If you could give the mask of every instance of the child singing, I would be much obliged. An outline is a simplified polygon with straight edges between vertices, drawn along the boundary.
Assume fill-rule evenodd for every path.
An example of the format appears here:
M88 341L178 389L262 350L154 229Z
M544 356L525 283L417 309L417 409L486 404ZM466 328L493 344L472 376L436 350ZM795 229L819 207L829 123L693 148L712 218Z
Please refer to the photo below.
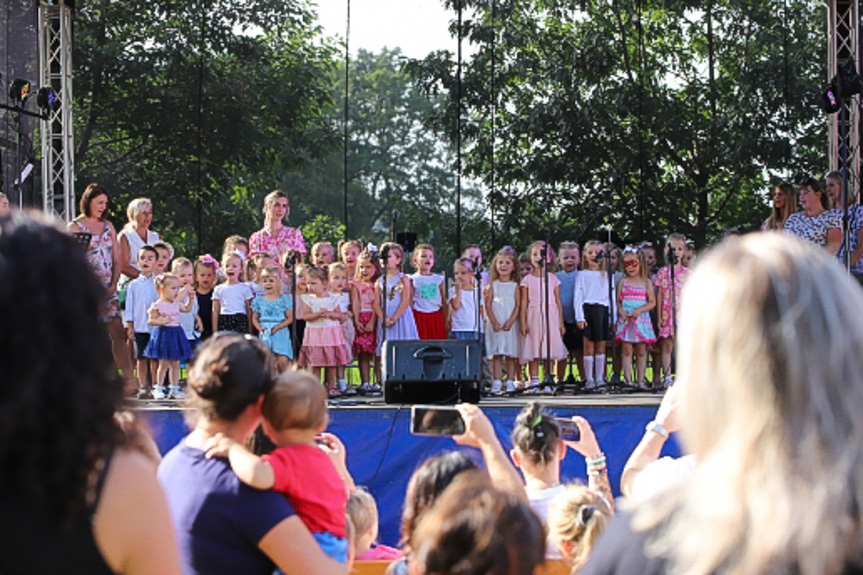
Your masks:
M622 258L625 276L617 283L616 294L618 309L618 317L615 340L622 343L622 370L625 383L631 385L633 347L636 358L636 382L639 387L644 387L647 358L647 345L652 345L656 341L649 313L655 306L654 287L647 275L647 268L643 257L635 247L626 247L623 251Z
M485 306L489 327L486 332L487 354L492 357L493 380L491 394L500 394L502 387L502 375L505 362L507 377L507 392L515 391L514 382L518 374L519 328L518 322L521 303L521 292L519 288L519 277L515 251L508 246L499 251L492 260L489 285L485 291Z
M589 240L583 249L582 271L576 276L574 303L577 326L584 331L584 358L585 374L588 388L604 384L606 368L605 344L609 337L609 323L610 303L608 291L607 261L602 254L603 244L596 240Z
M442 274L437 274L432 271L435 259L434 248L428 244L418 244L414 250L413 255L413 262L417 272L410 276L414 289L413 310L418 332L420 339L446 339L444 278Z

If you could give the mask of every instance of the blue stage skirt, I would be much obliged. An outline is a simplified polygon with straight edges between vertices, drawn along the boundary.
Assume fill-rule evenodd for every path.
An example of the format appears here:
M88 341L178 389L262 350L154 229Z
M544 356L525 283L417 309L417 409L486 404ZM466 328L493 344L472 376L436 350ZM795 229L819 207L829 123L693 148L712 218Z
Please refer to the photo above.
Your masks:
M181 326L157 326L151 333L150 339L144 351L144 357L154 359L173 361L186 361L191 357L193 350Z

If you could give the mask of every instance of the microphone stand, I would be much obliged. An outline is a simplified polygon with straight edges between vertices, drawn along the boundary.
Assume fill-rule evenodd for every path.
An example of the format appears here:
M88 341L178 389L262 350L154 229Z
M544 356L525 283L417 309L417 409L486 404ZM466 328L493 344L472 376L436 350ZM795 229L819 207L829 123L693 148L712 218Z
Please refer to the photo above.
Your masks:
M292 276L291 283L291 294L293 310L293 314L292 321L290 325L290 330L292 342L292 346L295 351L293 361L298 361L299 350L297 346L298 342L297 337L297 311L298 307L297 296L297 279L296 272L297 254L291 251L286 258L286 263L290 264Z
M669 263L669 270L671 290L670 289L673 336L676 340L677 336L676 296L675 273L674 268L677 263L677 257L673 250L670 246L666 255ZM671 366L675 365L676 354L674 345L672 349L672 355L670 363ZM663 374L666 381L669 377L669 374Z
M546 353L544 363L544 375L542 383L542 388L549 387L556 388L556 383L551 373L550 312L549 275L548 256L548 252L550 241L550 235L547 231L545 244L541 250L541 265L543 268L543 278L545 313L545 333Z
M613 280L613 272L610 268L611 254L609 250L603 250L598 256L596 261L606 260L607 290L609 304L607 326L608 324L608 333L611 337L611 344L607 345L606 354L606 358L611 357L613 363L613 355L615 350L614 337L614 309L615 302ZM627 393L639 391L641 390L637 387L621 382L612 382L603 377L604 384L595 387L590 391L594 393ZM607 363L600 368L607 370ZM609 230L609 244L611 239L611 231Z
M386 244L381 251L381 257L383 264L383 268L380 280L381 284L381 293L380 300L382 316L381 329L380 349L383 353L383 347L387 339L387 328L386 324L387 316L387 301L388 297L387 290L387 270L386 270L390 247Z

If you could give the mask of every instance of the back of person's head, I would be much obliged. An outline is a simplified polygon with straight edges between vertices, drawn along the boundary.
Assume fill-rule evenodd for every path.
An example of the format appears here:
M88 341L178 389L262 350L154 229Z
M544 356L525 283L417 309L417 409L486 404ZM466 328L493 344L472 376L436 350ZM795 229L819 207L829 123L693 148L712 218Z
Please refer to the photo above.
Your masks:
M461 474L447 488L433 508L423 517L411 540L412 558L420 573L447 575L531 575L544 560L545 546L543 526L528 505L514 495L497 490L482 472L475 471Z
M106 290L87 263L86 250L70 235L55 227L56 222L40 215L16 211L0 220L0 470L0 490L45 503L49 512L59 519L72 521L86 510L86 496L95 468L121 440L114 414L123 401L123 383L113 362L111 344L100 315L104 310Z
M272 428L277 431L288 429L315 429L325 424L327 412L326 400L327 396L325 389L321 384L311 373L304 371L287 371L279 376L265 398L262 408L262 415Z
M374 498L366 489L358 488L350 493L347 503L347 512L356 531L356 540L355 549L358 555L364 553L377 538L378 530L378 509Z
M422 516L434 503L440 495L456 476L462 472L477 469L477 465L462 453L453 451L435 455L427 459L415 470L410 479L406 491L402 519L402 544L410 544L412 534Z
M600 535L611 520L612 513L605 501L596 493L583 485L572 484L567 486L549 501L547 522L549 537L561 550L563 555L575 573L583 567Z
M252 405L263 395L267 394L273 386L272 369L272 355L256 338L237 334L221 333L213 336L200 347L188 373L188 387L191 393L188 403L208 420L235 421L245 409Z
M698 262L683 292L680 329L679 369L681 433L687 448L699 463L682 488L675 489L662 501L644 511L641 525L667 524L664 546L683 572L762 573L766 572L837 573L846 557L863 558L858 528L863 489L863 325L858 314L863 308L863 293L835 261L811 245L778 231L728 239Z
M559 458L560 442L560 428L554 418L547 413L538 402L533 401L524 407L517 417L511 436L514 448L533 465L544 466Z

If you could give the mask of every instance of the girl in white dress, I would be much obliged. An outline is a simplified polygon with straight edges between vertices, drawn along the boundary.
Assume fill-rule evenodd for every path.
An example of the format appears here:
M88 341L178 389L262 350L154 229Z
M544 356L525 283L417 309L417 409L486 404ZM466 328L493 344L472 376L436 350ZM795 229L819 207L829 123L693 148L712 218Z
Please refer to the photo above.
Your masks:
M505 362L507 377L507 391L514 391L514 382L518 377L519 328L518 323L521 299L521 293L519 289L519 274L515 251L507 245L495 255L491 267L491 280L485 291L485 303L488 321L487 332L487 353L492 359L492 369L493 375L492 394L500 394L502 386L501 379Z

